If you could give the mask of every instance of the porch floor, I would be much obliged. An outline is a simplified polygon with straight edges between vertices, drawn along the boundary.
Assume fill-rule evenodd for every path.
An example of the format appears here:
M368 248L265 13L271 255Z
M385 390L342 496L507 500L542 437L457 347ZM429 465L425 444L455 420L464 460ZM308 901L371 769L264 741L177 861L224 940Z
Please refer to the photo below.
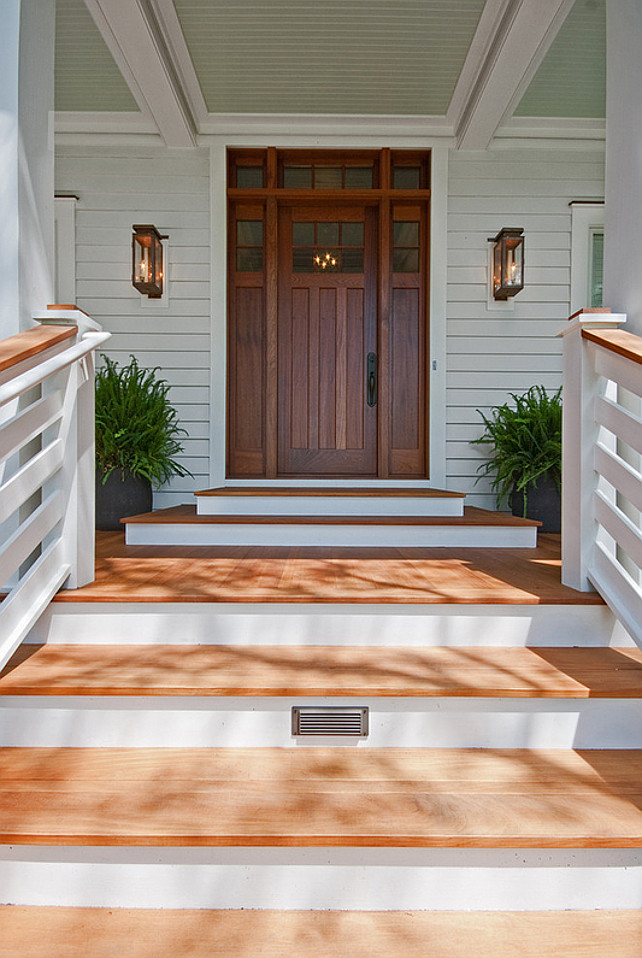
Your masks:
M186 602L344 603L493 604L603 604L597 593L581 593L561 585L560 536L540 534L536 549L396 548L242 547L126 546L122 532L100 533L96 537L96 580L83 588L59 592L55 602Z

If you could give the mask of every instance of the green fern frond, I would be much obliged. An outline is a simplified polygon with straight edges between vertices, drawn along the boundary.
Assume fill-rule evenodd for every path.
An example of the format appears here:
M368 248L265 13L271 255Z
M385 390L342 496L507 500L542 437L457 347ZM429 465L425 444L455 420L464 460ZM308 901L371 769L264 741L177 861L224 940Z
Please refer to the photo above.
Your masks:
M546 473L551 475L559 489L561 485L562 417L561 387L550 396L543 387L535 385L522 395L509 394L514 404L506 403L493 408L489 417L479 410L485 429L481 436L471 442L475 445L487 445L491 448L487 459L478 468L477 483L483 478L491 478L491 490L496 493L497 508L515 492L523 492L532 482L536 487L538 479Z
M95 383L96 463L104 482L113 471L118 469L149 480L157 488L174 476L184 477L193 475L175 458L184 450L177 437L188 434L179 424L178 415L168 400L169 384L156 376L161 367L150 369L141 368L133 355L128 365L119 367L118 363L103 354L104 366L97 370Z

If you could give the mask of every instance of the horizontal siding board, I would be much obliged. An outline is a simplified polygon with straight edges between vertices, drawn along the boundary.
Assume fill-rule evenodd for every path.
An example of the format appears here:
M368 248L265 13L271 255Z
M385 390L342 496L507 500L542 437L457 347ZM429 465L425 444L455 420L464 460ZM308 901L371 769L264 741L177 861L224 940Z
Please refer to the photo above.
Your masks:
M486 237L493 235L504 225L517 225L525 229L527 236L531 232L569 232L571 215L570 208L564 213L536 211L522 215L519 211L519 205L515 211L506 214L503 204L496 203L493 209L490 203L491 208L487 213L462 210L449 211L448 220L450 229L464 231L468 229L486 233ZM520 223L516 224L502 222L507 215L515 216L519 214Z
M134 221L110 227L93 228L90 216L84 218L88 225L84 226L77 220L76 242L79 258L84 248L90 249L96 246L106 245L121 249L124 241L128 244L128 248L131 249L131 227ZM192 228L173 228L170 239L172 252L178 247L207 249L209 254L209 230L208 226L197 228Z
M494 375L509 370L513 372L534 373L542 372L561 374L562 370L562 355L555 355L547 356L526 353L519 355L500 354L494 357L490 357L484 361L485 374L491 373ZM480 366L479 356L468 354L464 355L460 354L454 355L450 354L448 360L448 371L453 373L458 372L476 372Z
M170 300L169 307L155 312L153 308L141 307L141 298L135 295L132 289L132 298L120 300L105 298L86 297L81 304L77 296L78 303L87 313L106 326L106 318L117 317L127 317L127 322L134 324L144 324L144 328L149 328L158 320L159 324L164 320L173 324L173 328L177 329L177 319L189 319L189 325L192 329L192 317L207 318L207 329L210 325L210 300L185 300L179 303Z
M484 255L488 255L488 238L495 235L497 231L497 224L494 220L483 228L473 229L469 227L449 233L447 246L449 251L456 250L469 250L484 251ZM533 250L541 250L547 252L557 251L566 253L570 260L570 245L569 241L570 219L567 229L561 231L529 230L527 235L528 253L529 257Z
M178 214L182 216L186 213L195 213L203 211L203 198L207 197L207 193L171 193L161 191L157 193L92 193L90 197L81 197L78 208L79 212L87 212L122 211L130 217L140 211L153 211L162 208L162 223L164 228L169 218ZM158 201L162 196L162 204ZM149 180L146 187L149 189Z
M129 280L79 280L77 284L77 296L79 300L86 297L111 299L129 297L133 294L138 295L133 289ZM181 282L171 281L171 300L206 300L210 291L209 282L196 281L192 282Z
M209 350L202 352L186 352L146 350L136 349L135 354L138 361L141 366L148 369L160 366L162 371L162 378L173 384L188 376L190 381L193 385L208 385L210 361ZM110 348L109 355L120 363L128 363L131 349L122 351Z
M128 273L131 269L131 245L128 243L126 250L123 249L122 234L120 234L121 241L108 245L88 245L89 236L77 250L77 274L82 276L82 269L94 264L100 265L127 262ZM192 264L199 265L206 264L209 269L210 257L210 251L209 246L178 246L172 241L171 248L171 262L173 269L178 264Z
M520 304L525 303L557 303L566 310L568 306L568 284L564 285L552 286L539 285L527 286L521 294ZM479 302L481 298L486 296L487 291L486 284L448 284L448 297L451 302Z
M121 248L119 260L110 262L79 262L77 266L77 281L94 281L99 282L103 280L111 281L116 280L125 283L129 288L131 280L131 252L125 261ZM182 263L178 264L173 262L170 251L170 261L167 272L170 283L181 282L209 282L210 270L209 264Z
M110 352L135 352L139 356L142 351L155 352L164 357L167 352L174 352L177 362L181 355L189 355L193 357L192 361L196 364L196 357L200 356L209 365L209 352L210 336L197 333L185 333L182 337L185 351L179 354L175 353L176 348L176 337L174 332L161 333L157 331L155 322L154 327L146 332L131 332L127 330L123 332L113 333L109 345Z
M135 222L141 222L137 217L146 216L154 216L157 228L162 232L166 232L193 227L197 229L209 229L209 213L202 211L202 204L199 212L182 212L174 210L162 214L162 218L158 211L162 202L159 196L158 204L150 209L139 208L135 210L97 210L89 208L85 208L84 204L79 204L77 211L77 225L81 228L90 228L95 232L108 228L126 230L128 238L131 234L131 225Z
M549 247L545 249L532 248L529 242L527 253L527 266L529 274L529 281L532 281L531 270L535 268L540 271L550 268L557 269L570 269L570 249L553 249ZM484 236L481 243L478 241L475 248L464 248L450 247L448 254L448 265L449 269L464 267L474 267L483 269L485 278L487 273L489 257L489 244L484 242Z
M542 356L557 355L562 355L562 344L560 339L554 338L537 338L529 335L518 339L511 335L501 336L484 336L480 334L475 336L465 335L450 335L448 341L448 355L455 356L461 354L485 355L494 356L498 354L507 354L511 357L517 353Z
M529 181L529 188L532 192L528 199L540 197L550 199L559 199L563 205L568 204L568 196L597 198L602 195L603 181L598 177L590 178L578 175L578 179L534 179ZM507 179L500 181L491 179L471 178L473 179L451 182L449 206L459 198L473 198L492 197L497 199L504 205L505 199L511 197L523 199L523 181L519 179Z
M525 281L528 290L536 286L544 285L563 286L566 291L570 283L570 268L558 267L537 267L528 260L525 267ZM474 284L486 286L488 279L488 266L486 261L483 265L449 266L447 270L447 279L450 284Z
M166 175L154 170L147 172L141 167L137 173L131 171L125 176L118 173L102 174L92 171L92 188L91 201L95 209L96 196L130 196L130 206L144 205L148 202L157 203L158 194L195 194L207 196L209 189L209 179L206 171L201 175ZM64 176L58 178L58 190L72 192L74 183L82 176L82 172L76 169L72 172L65 170ZM150 192L150 185L153 185L153 192ZM84 201L84 196L79 198Z
M533 384L537 383L550 390L556 389L560 381L560 373L556 371L546 372L541 370L537 372L516 370L506 371L489 371L447 372L447 386L455 395L459 395L459 403L461 403L461 394L465 394L469 401L478 404L483 400L483 391L490 386L493 392L497 389L504 389L511 392L521 392Z

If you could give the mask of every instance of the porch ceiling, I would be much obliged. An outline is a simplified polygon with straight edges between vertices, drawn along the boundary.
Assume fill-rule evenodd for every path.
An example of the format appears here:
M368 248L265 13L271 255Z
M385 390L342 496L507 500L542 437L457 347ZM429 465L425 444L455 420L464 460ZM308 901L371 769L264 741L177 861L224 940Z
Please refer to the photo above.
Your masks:
M398 0L327 0L321 5L298 0L57 0L56 59L56 110L59 130L126 129L159 133L170 146L191 146L196 134L232 129L234 118L242 123L299 117L343 125L361 117L361 132L382 120L404 120L407 131L454 137L459 146L483 149L512 116L599 119L605 115L605 0Z

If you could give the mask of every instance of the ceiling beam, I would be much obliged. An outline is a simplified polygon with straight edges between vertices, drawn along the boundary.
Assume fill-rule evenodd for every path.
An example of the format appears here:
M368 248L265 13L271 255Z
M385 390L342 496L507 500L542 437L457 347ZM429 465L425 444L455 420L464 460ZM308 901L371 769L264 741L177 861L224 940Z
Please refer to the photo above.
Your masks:
M131 90L143 114L151 117L167 146L174 147L193 147L196 143L194 118L173 63L172 58L149 0L84 0L102 36Z
M485 7L449 107L448 116L453 125L459 149L486 149L498 128L515 109L573 4L574 0L488 0Z

